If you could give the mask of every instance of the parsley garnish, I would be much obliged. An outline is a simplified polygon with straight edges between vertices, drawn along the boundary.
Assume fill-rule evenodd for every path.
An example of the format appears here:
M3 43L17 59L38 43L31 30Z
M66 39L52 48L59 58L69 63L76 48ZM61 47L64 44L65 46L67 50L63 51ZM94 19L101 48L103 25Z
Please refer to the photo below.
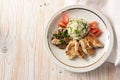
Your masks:
M87 25L87 23L82 23L85 28Z
M63 44L64 42L65 41L61 39L59 40L60 44Z
M74 30L75 33L78 34L80 33L79 30Z
M66 37L67 37L67 33L65 32L63 32L62 31L61 36Z
M54 32L53 36L56 37L59 35L55 33Z

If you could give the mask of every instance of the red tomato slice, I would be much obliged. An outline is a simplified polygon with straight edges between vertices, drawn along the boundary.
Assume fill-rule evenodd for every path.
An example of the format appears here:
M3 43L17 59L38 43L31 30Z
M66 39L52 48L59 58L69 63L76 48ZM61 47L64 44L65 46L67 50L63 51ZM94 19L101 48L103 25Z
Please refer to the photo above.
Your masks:
M97 23L98 22L94 21L89 24L90 30L96 37L99 37L102 33L102 31L98 28L97 27Z
M95 34L100 30L97 28L91 31L93 32L91 33Z
M98 37L102 34L102 31L100 29L98 32L94 34L97 38Z
M64 14L62 20L62 21L64 24L68 24L69 20L69 18L67 14Z
M92 27L96 27L97 23L98 22L94 21L90 23L89 26Z
M58 21L58 26L64 28L66 28L66 26L61 20L59 23Z
M97 27L92 27L91 25L90 29L93 30L97 29L95 28Z

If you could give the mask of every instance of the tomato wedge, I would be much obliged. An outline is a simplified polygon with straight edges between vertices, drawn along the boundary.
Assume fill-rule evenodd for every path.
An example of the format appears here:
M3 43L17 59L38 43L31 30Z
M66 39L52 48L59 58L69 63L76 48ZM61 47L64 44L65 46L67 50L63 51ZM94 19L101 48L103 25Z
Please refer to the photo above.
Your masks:
M97 26L97 22L95 21L92 22L88 25L91 27L96 27Z
M94 28L96 29L92 30L92 33L95 34L100 30L98 28Z
M69 20L69 18L67 14L64 14L62 20L62 21L64 24L68 24Z
M94 34L97 38L98 37L102 34L102 31L100 29L98 32Z
M67 14L63 13L63 16L61 21L59 22L58 23L58 27L66 28L69 21L69 18Z
M97 23L98 22L94 21L89 24L90 30L91 34L92 33L97 37L99 37L102 33L102 31L97 27Z
M91 25L90 29L93 30L97 29L95 28L97 27L92 27Z
M58 21L58 26L64 28L66 28L66 26L61 20L59 23Z

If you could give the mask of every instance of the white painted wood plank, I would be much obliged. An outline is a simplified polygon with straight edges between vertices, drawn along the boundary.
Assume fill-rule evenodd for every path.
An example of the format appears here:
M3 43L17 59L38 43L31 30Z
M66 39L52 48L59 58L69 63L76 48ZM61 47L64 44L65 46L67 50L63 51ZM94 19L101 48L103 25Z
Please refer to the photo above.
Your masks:
M44 46L44 38L43 40L45 25L53 14L54 13L64 6L64 1L60 0L0 0L0 80L119 80L120 78L119 73L120 75L120 68L116 68L113 64L107 63L104 64L99 68L90 72L86 73L75 73L67 71L52 62L51 61L46 53L47 52L45 47Z

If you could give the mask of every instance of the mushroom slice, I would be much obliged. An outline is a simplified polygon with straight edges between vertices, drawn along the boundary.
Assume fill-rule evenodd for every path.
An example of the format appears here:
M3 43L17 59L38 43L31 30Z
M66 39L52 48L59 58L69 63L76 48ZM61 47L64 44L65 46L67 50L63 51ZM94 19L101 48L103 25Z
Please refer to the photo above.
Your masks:
M60 40L56 38L53 38L51 42L51 43L55 45L59 45L60 44Z

